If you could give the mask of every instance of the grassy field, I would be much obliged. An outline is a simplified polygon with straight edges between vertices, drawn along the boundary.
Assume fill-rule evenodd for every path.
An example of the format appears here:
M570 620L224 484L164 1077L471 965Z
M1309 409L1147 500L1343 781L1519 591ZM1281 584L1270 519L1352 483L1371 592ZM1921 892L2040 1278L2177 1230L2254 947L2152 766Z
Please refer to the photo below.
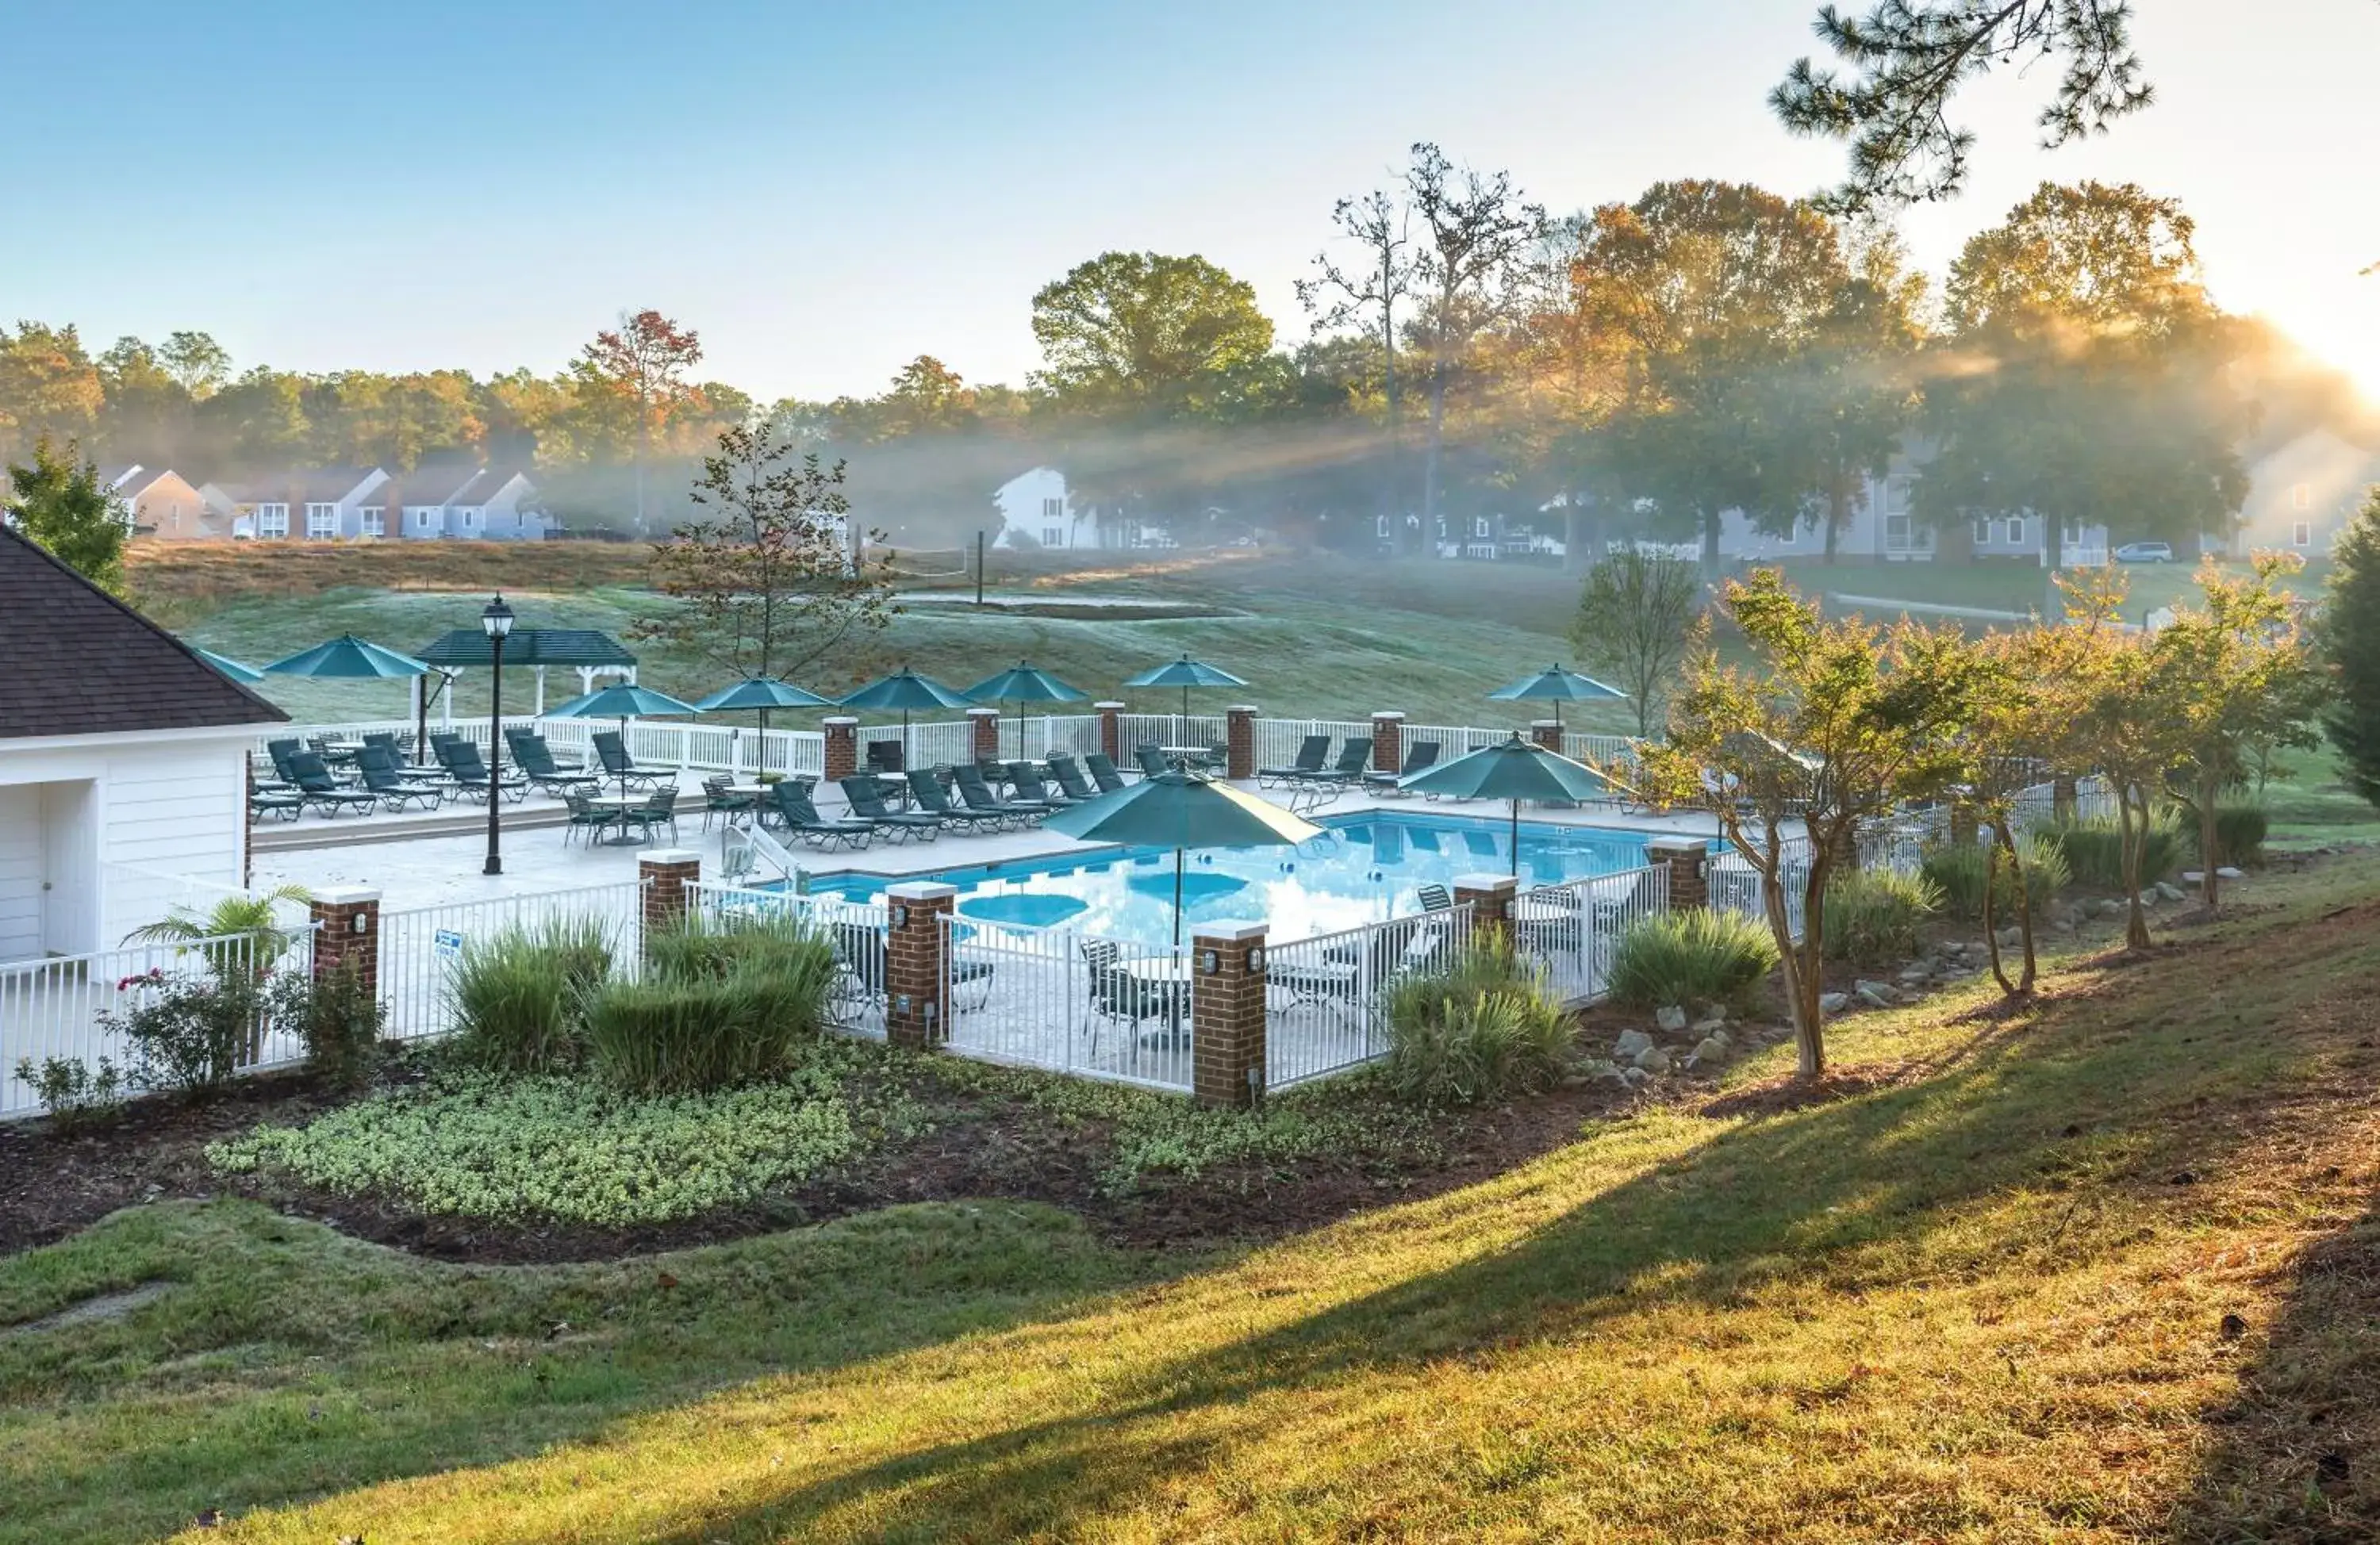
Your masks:
M613 1265L473 1270L424 1264L236 1202L138 1208L65 1243L1 1263L0 1539L124 1539L225 1512L196 1538L301 1541L1324 1539L2350 1540L2380 1530L2380 1226L2369 1003L2380 985L2380 875L2346 861L2252 882L2233 920L2166 938L2151 960L2059 959L2039 1008L2014 1020L1967 1018L1981 992L1843 1021L1834 1032L1841 1097L1801 1106L1773 1097L1785 1049L1746 1061L1715 1099L1649 1107L1490 1182L1219 1259L1157 1259L1109 1249L1058 1215L1008 1204L900 1209L802 1233ZM153 1292L119 1317L24 1330L99 1293Z
M2039 566L2013 561L1827 564L1815 560L1791 560L1779 565L1792 583L1808 592L1825 595L1838 594L2027 613L2041 610L2047 597L2046 576ZM2121 565L2130 585L2125 615L2135 622L2158 608L2197 597L2193 564ZM2327 561L2317 561L2284 583L2283 589L2303 594L2318 593L2326 574Z

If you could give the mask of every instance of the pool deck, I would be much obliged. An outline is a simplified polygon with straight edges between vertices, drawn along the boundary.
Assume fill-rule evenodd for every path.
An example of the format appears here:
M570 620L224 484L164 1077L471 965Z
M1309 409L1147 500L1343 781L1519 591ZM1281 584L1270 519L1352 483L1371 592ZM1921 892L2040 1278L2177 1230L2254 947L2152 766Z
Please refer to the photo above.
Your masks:
M564 844L559 802L536 798L503 808L502 875L486 875L485 810L452 806L428 814L307 820L257 827L252 882L258 888L291 883L314 891L355 887L377 889L389 911L615 884L635 878L641 845ZM794 850L808 873L823 875L856 872L896 875L1094 851L1102 846L1032 828L991 834L945 833L931 842L878 843L859 851ZM1630 816L1609 808L1529 808L1521 813L1524 824L1583 826L1711 838L1711 815ZM1380 799L1352 791L1306 815L1315 818L1370 812L1402 812L1503 820L1509 810L1501 802ZM679 842L666 845L701 851L707 877L716 877L723 833L719 822L703 831L700 790L689 782L680 799ZM832 816L843 812L821 798L821 813Z

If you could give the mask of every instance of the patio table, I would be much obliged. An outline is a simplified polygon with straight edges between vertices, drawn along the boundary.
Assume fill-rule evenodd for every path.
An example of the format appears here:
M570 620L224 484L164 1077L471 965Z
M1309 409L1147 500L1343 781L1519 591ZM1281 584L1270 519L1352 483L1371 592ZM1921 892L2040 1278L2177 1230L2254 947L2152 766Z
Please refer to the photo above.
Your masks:
M616 816L643 808L647 802L647 796L589 795L587 802L589 808L612 813ZM605 845L625 845L638 840L638 835L624 825L620 825L615 835L606 835L598 839Z

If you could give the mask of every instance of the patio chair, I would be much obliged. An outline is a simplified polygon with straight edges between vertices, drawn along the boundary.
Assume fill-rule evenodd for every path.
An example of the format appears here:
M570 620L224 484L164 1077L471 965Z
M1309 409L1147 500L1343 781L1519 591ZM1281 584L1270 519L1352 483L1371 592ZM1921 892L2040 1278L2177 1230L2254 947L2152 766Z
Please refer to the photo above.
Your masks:
M301 750L288 754L288 762L303 804L334 817L342 808L367 815L380 803L381 796L369 791L343 787L334 779L322 758L312 753Z
M298 780L291 769L289 756L305 749L301 742L294 738L271 740L266 742L266 752L271 760L277 779L285 786L296 787Z
M866 742L864 765L868 771L892 779L900 779L905 772L905 750L900 740L876 740Z
M1303 740L1293 764L1285 767L1258 768L1257 779L1260 787L1276 787L1295 781L1322 769L1329 754L1330 737L1326 735L1306 735Z
M1398 788L1401 779L1422 771L1437 764L1442 742L1435 741L1420 741L1411 743L1405 750L1402 766L1396 770L1375 769L1365 773L1362 780L1366 791L1377 797L1402 797L1411 792Z
M973 766L975 770L996 795L1010 785L1010 764L995 756L982 756L975 759Z
M839 780L854 815L869 823L875 830L897 840L931 840L939 836L943 825L941 817L927 812L896 813L886 804L877 779L869 775L857 775Z
M1066 797L1077 803L1099 797L1102 791L1088 781L1071 755L1064 754L1052 754L1047 761L1050 773Z
M593 790L602 779L578 767L565 767L556 761L543 737L533 732L515 730L506 731L506 741L515 764L532 785L548 793L558 793L570 787Z
M881 926L842 921L828 925L839 972L834 999L835 1007L852 1007L880 1014L885 999L888 973L886 932ZM993 961L953 949L948 968L953 1000L962 1008L979 1008L988 999L996 968ZM960 988L978 989L962 999Z
M997 811L979 810L952 803L933 769L911 768L905 776L910 787L914 808L937 817L946 828L974 832L990 827L995 829L1008 823L1008 817Z
M1019 761L1009 764L1009 783L1018 803L1040 803L1054 808L1062 808L1074 803L1073 795L1066 793L1052 794L1030 762Z
M759 805L758 797L732 792L732 778L724 773L703 779L701 785L704 793L703 829L709 830L714 816L724 816L732 826L736 815L755 813Z
M1134 746L1134 756L1144 777L1157 776L1171 771L1171 766L1160 746L1153 742L1144 742Z
M652 790L642 805L629 807L620 812L617 818L623 829L635 828L640 836L650 839L656 828L667 827L672 842L676 840L674 808L679 791L672 786Z
M1426 911L1450 911L1455 905L1451 892L1442 883L1426 882L1416 887L1416 898Z
M1125 788L1124 780L1110 757L1104 752L1091 752L1085 754L1084 765L1102 793L1111 793Z
M303 794L278 788L260 787L250 791L248 802L249 809L252 816L261 818L277 818L294 821L302 814L306 802Z
M1342 742L1339 757L1333 766L1298 775L1293 781L1296 783L1347 786L1354 783L1363 778L1369 761L1373 742L1371 737L1350 737Z
M625 788L650 791L665 783L674 787L675 773L638 767L630 756L621 734L615 730L599 730L590 736L601 770L601 780Z
M475 743L459 739L438 746L438 753L448 778L461 790L482 793L488 791L492 776ZM494 780L501 797L517 803L526 798L529 782L524 778L508 773Z
M567 811L564 830L565 846L575 835L585 835L591 841L600 839L605 831L621 824L621 813L613 807L592 805L589 792L579 789L570 789L563 791L561 796Z
M1276 953L1268 960L1265 976L1268 999L1282 998L1282 1007L1291 1009L1315 1005L1341 1010L1354 1008L1360 996L1361 971L1353 961L1331 959L1313 960L1296 956L1287 959Z
M448 787L407 779L388 752L380 746L367 745L358 754L357 764L364 789L379 796L386 809L392 812L400 811L409 803L419 803L427 808L436 808L444 802Z
M970 766L954 768L960 797L967 807L976 811L997 814L1019 825L1030 825L1049 814L1055 807L1022 801L1004 801L995 794L978 771Z
M783 781L772 787L771 795L775 812L791 836L820 850L841 847L865 848L876 828L868 820L828 819L819 815L806 787Z
M1132 1025L1152 1019L1168 1017L1178 1002L1183 983L1154 982L1136 976L1122 962L1120 947L1112 940L1088 940L1079 946L1089 971L1089 1002L1094 1014Z

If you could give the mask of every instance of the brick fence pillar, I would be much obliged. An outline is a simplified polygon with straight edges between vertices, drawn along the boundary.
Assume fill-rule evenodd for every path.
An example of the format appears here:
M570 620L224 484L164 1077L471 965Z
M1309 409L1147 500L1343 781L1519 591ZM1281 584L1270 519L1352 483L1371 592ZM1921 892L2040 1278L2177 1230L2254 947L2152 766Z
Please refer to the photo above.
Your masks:
M1001 759L1000 734L1000 710L995 707L978 707L966 710L970 727L970 755L976 759ZM1026 754L1020 743L1018 754L1021 759Z
M1559 720L1545 719L1533 722L1531 729L1531 738L1536 745L1560 754L1562 751L1563 743L1562 728Z
M2053 818L2058 824L2064 825L2075 820L2079 803L2079 791L2077 779L2070 777L2053 779L2052 786Z
M1250 779L1256 776L1255 727L1258 708L1250 705L1236 705L1226 708L1226 760L1225 776L1232 780Z
M1708 902L1706 866L1708 845L1705 839L1666 837L1648 841L1645 849L1648 864L1667 866L1669 880L1668 908L1672 911L1706 909Z
M381 892L368 888L334 888L313 893L309 903L310 921L313 925L312 977L316 982L352 964L367 995L376 997L380 973Z
M1949 815L1949 840L1951 846L1974 846L1979 839L1979 821L1976 808L1970 803L1961 800L1951 803Z
M1401 772L1403 765L1402 734L1405 714L1394 711L1376 711L1371 715L1372 748L1372 766L1390 774Z
M830 783L855 775L857 769L856 718L838 715L822 720L824 742L823 779Z
M1452 882L1453 896L1458 906L1468 904L1473 908L1473 927L1475 934L1509 935L1517 898L1517 877L1508 875L1472 874L1456 876Z
M642 886L641 922L646 935L675 927L686 915L694 899L688 888L701 879L701 860L699 851L685 849L654 849L638 854L638 876Z
M1191 948L1193 1093L1200 1105L1245 1109L1262 1097L1267 1068L1267 1013L1264 958L1266 923L1208 923L1196 928Z
M1098 719L1099 751L1112 762L1120 762L1123 756L1121 718L1126 704L1115 701L1099 701L1093 705Z
M943 920L954 911L955 887L937 882L909 882L892 886L886 892L885 1025L889 1043L921 1049L941 1044L946 1037L943 995L948 974L944 961L946 940Z

